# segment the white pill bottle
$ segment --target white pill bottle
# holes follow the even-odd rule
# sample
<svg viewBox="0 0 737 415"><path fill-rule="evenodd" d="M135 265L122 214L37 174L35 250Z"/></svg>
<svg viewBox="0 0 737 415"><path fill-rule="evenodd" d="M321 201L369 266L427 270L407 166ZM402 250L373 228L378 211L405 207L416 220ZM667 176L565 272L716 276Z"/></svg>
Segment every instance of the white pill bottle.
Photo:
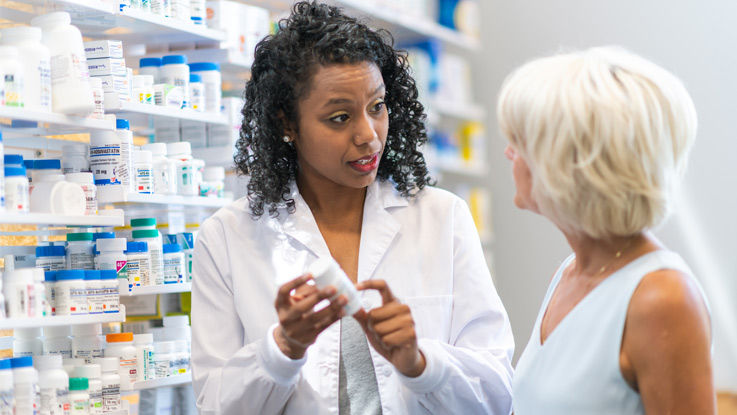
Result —
<svg viewBox="0 0 737 415"><path fill-rule="evenodd" d="M335 287L337 291L334 298L341 295L345 295L348 301L344 308L346 315L353 315L361 309L361 304L358 292L353 283L332 257L323 257L314 262L308 269L308 273L312 274L316 285L320 290L331 285Z"/></svg>

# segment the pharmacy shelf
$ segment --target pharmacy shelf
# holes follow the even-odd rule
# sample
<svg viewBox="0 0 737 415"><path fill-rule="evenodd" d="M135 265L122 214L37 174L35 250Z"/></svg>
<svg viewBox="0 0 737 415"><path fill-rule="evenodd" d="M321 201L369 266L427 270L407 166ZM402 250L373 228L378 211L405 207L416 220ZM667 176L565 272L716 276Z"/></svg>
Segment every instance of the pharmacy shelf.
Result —
<svg viewBox="0 0 737 415"><path fill-rule="evenodd" d="M178 386L182 385L191 384L192 380L191 372L186 374L173 376L145 381L135 382L133 389L135 391L159 388L166 387Z"/></svg>
<svg viewBox="0 0 737 415"><path fill-rule="evenodd" d="M99 186L97 196L99 205L112 204L112 205L121 204L160 205L212 208L222 208L233 201L227 199L193 196L189 197L176 195L161 195L130 193L124 191L121 186Z"/></svg>
<svg viewBox="0 0 737 415"><path fill-rule="evenodd" d="M330 2L344 8L346 12L369 17L374 21L375 25L389 30L395 38L401 41L423 38L432 38L437 39L445 44L461 50L476 52L480 50L480 44L479 40L443 26L429 19L387 7L381 7L364 0L334 0Z"/></svg>
<svg viewBox="0 0 737 415"><path fill-rule="evenodd" d="M0 129L4 134L11 133L17 133L25 135L38 135L42 136L89 132L91 130L112 130L116 127L113 119L98 119L72 116L50 112L31 110L23 108L19 108L0 106Z"/></svg>
<svg viewBox="0 0 737 415"><path fill-rule="evenodd" d="M51 327L101 323L116 323L125 321L125 306L121 304L121 310L117 313L82 315L53 316L40 318L9 318L0 320L0 330L18 329L42 327Z"/></svg>
<svg viewBox="0 0 737 415"><path fill-rule="evenodd" d="M486 112L483 106L474 104L462 103L451 103L439 100L433 100L428 105L428 111L437 113L438 115L449 118L465 121L474 121L483 122L486 116Z"/></svg>
<svg viewBox="0 0 737 415"><path fill-rule="evenodd" d="M178 293L191 292L192 287L192 283L180 283L138 287L134 287L129 289L127 281L120 281L120 296L137 296L152 295L165 294Z"/></svg>
<svg viewBox="0 0 737 415"><path fill-rule="evenodd" d="M438 160L438 161L430 166L431 169L437 169L440 173L473 178L481 179L489 177L486 168L465 164L463 162L445 161Z"/></svg>
<svg viewBox="0 0 737 415"><path fill-rule="evenodd" d="M234 146L220 146L218 147L209 147L193 148L192 153L193 157L205 161L207 166L221 166L228 169L234 166L234 157L236 150Z"/></svg>
<svg viewBox="0 0 737 415"><path fill-rule="evenodd" d="M66 11L72 15L72 24L76 25L87 37L122 40L126 42L144 44L151 43L223 41L226 37L224 32L193 23L157 15L137 9L128 8L121 12L113 2L105 2L101 0L26 0L22 2L0 2L0 14L6 19L13 21L27 23L37 15L54 11Z"/></svg>
<svg viewBox="0 0 737 415"><path fill-rule="evenodd" d="M30 224L60 226L79 226L102 227L107 227L124 226L124 216L100 216L96 215L82 216L68 216L45 213L16 213L0 212L0 224Z"/></svg>
<svg viewBox="0 0 737 415"><path fill-rule="evenodd" d="M133 128L137 127L150 128L156 119L163 119L199 122L214 125L228 125L227 117L221 113L200 112L189 109L184 109L131 102L120 102L118 107L105 108L106 113L115 114L117 118L121 118L129 120Z"/></svg>

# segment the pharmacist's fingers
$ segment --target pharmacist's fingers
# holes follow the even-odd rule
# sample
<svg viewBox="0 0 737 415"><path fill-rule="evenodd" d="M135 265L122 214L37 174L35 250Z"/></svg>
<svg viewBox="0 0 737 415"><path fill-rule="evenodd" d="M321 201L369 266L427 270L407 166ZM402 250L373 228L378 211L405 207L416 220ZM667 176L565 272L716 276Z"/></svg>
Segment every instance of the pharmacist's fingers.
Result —
<svg viewBox="0 0 737 415"><path fill-rule="evenodd" d="M347 298L343 295L341 295L334 300L327 306L315 312L313 312L305 316L308 323L313 324L316 328L321 321L332 318L336 316L340 318L343 311L343 308L348 302Z"/></svg>
<svg viewBox="0 0 737 415"><path fill-rule="evenodd" d="M275 302L275 306L277 309L283 307L289 307L291 304L291 291L304 284L312 278L312 276L308 274L304 274L286 283L279 287L276 298Z"/></svg>
<svg viewBox="0 0 737 415"><path fill-rule="evenodd" d="M393 294L391 290L385 280L376 279L378 280L369 280L361 282L356 285L356 290L364 290L373 289L378 290L382 297L383 305L388 303L396 300L396 298Z"/></svg>
<svg viewBox="0 0 737 415"><path fill-rule="evenodd" d="M292 305L289 314L296 319L301 319L303 315L310 312L319 302L332 297L336 294L336 288L332 286L328 286L310 295L306 298Z"/></svg>
<svg viewBox="0 0 737 415"><path fill-rule="evenodd" d="M341 307L337 310L329 310L333 312L327 314L322 318L318 320L313 324L313 328L316 332L318 334L331 325L342 318L344 316L344 312ZM324 309L320 311L325 311Z"/></svg>
<svg viewBox="0 0 737 415"><path fill-rule="evenodd" d="M317 286L310 284L303 284L297 288L291 296L292 300L296 302L300 301L304 299L310 295L318 291Z"/></svg>
<svg viewBox="0 0 737 415"><path fill-rule="evenodd" d="M372 323L372 328L378 335L383 336L393 332L399 330L406 328L414 328L414 322L412 317L410 313L400 314L386 320Z"/></svg>
<svg viewBox="0 0 737 415"><path fill-rule="evenodd" d="M368 319L371 324L375 325L383 321L393 319L405 315L409 316L411 319L411 311L408 305L397 302L393 302L383 306L369 310L368 313Z"/></svg>

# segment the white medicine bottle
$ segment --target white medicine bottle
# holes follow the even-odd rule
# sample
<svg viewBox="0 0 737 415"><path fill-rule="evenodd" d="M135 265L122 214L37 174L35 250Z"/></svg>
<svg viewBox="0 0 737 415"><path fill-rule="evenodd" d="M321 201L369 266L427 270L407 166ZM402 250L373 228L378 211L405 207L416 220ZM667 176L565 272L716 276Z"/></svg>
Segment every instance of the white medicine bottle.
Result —
<svg viewBox="0 0 737 415"><path fill-rule="evenodd" d="M162 65L159 70L159 83L172 85L181 89L184 97L181 108L187 108L189 105L189 86L190 70L188 65L186 56L182 55L167 55L162 58Z"/></svg>
<svg viewBox="0 0 737 415"><path fill-rule="evenodd" d="M14 46L5 45L0 47L0 74L4 80L4 95L1 99L0 105L20 108L24 107L25 94L24 77L24 69L19 56L19 50Z"/></svg>
<svg viewBox="0 0 737 415"><path fill-rule="evenodd" d="M134 384L137 380L137 368L136 349L133 345L133 334L129 332L127 333L113 333L106 336L107 345L104 352L106 357L116 357L120 359L119 373L121 382L121 390L132 390Z"/></svg>
<svg viewBox="0 0 737 415"><path fill-rule="evenodd" d="M70 410L70 415L90 415L89 408L90 403L89 386L89 382L87 378L75 378L73 377L69 379L69 398L71 407Z"/></svg>
<svg viewBox="0 0 737 415"><path fill-rule="evenodd" d="M103 413L102 381L101 379L102 373L100 364L86 364L86 365L75 367L73 377L86 378L88 381L89 405L89 415L99 415Z"/></svg>
<svg viewBox="0 0 737 415"><path fill-rule="evenodd" d="M199 191L198 186L195 180L195 167L191 153L191 143L186 142L177 142L167 143L167 148L168 158L177 162L177 193L186 196L196 196Z"/></svg>
<svg viewBox="0 0 737 415"><path fill-rule="evenodd" d="M115 357L106 357L93 359L93 363L101 366L102 397L103 413L109 413L121 409L121 396L120 389L121 379L118 371L119 367L119 358Z"/></svg>
<svg viewBox="0 0 737 415"><path fill-rule="evenodd" d="M29 356L24 357L18 357L10 359L10 363L12 370L14 386L15 402L15 415L35 415L35 409L39 406L38 383L38 372L33 366L33 359Z"/></svg>
<svg viewBox="0 0 737 415"><path fill-rule="evenodd" d="M44 355L58 355L64 359L72 358L72 345L71 330L70 326L52 326L43 328L44 338ZM61 367L61 359L60 361L60 369Z"/></svg>
<svg viewBox="0 0 737 415"><path fill-rule="evenodd" d="M177 184L176 180L177 170L177 166L176 161L167 158L167 143L151 143L142 146L142 150L150 151L152 155L153 191L156 194L177 194Z"/></svg>
<svg viewBox="0 0 737 415"><path fill-rule="evenodd" d="M0 362L0 413L5 414L13 414L14 400L14 392L13 377L11 368L10 359L2 359Z"/></svg>
<svg viewBox="0 0 737 415"><path fill-rule="evenodd" d="M72 353L74 358L83 359L88 364L93 362L93 359L102 357L104 348L105 341L102 332L101 324L85 324L81 325L76 325L72 326Z"/></svg>
<svg viewBox="0 0 737 415"><path fill-rule="evenodd" d="M34 328L20 328L13 330L13 356L17 357L38 356L43 355L43 342L41 338L42 334L41 328L36 327Z"/></svg>
<svg viewBox="0 0 737 415"><path fill-rule="evenodd" d="M41 43L42 35L41 29L30 26L17 26L4 29L0 32L0 39L3 44L16 47L23 52L18 55L25 74L24 82L25 86L25 108L33 110L51 111L51 88L50 53L48 48Z"/></svg>
<svg viewBox="0 0 737 415"><path fill-rule="evenodd" d="M68 408L69 404L69 375L63 370L62 359L60 355L45 355L32 358L35 367L39 373L40 407L39 414L64 414L64 408Z"/></svg>
<svg viewBox="0 0 737 415"><path fill-rule="evenodd" d="M43 30L42 43L50 50L52 97L52 107L54 112L69 114L88 115L92 113L95 108L81 32L76 27L71 25L71 15L66 12L55 12L39 16L31 20L31 24Z"/></svg>
<svg viewBox="0 0 737 415"><path fill-rule="evenodd" d="M309 268L308 272L313 275L316 286L321 289L331 285L335 287L337 291L335 297L341 295L345 295L348 301L344 308L346 315L353 315L361 309L360 298L354 284L340 267L338 263L331 257L323 257L314 262Z"/></svg>
<svg viewBox="0 0 737 415"><path fill-rule="evenodd" d="M133 154L134 162L135 189L138 194L153 194L153 179L152 154L150 151L142 150L134 150Z"/></svg>

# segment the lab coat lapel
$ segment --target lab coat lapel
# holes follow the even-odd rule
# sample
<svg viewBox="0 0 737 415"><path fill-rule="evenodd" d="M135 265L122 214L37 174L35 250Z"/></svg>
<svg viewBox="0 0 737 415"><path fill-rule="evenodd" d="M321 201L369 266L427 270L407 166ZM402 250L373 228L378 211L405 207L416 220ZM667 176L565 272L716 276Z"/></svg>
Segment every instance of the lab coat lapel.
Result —
<svg viewBox="0 0 737 415"><path fill-rule="evenodd" d="M296 211L292 214L286 214L282 224L282 231L289 237L302 245L318 257L330 257L330 253L326 243L318 227L311 210L298 191L296 184L293 183L291 197L294 198Z"/></svg>
<svg viewBox="0 0 737 415"><path fill-rule="evenodd" d="M360 246L359 251L358 282L371 279L379 263L389 249L394 239L399 232L401 227L400 223L391 215L389 209L403 206L407 206L407 200L396 193L390 182L381 182L377 180L369 186L364 207Z"/></svg>

